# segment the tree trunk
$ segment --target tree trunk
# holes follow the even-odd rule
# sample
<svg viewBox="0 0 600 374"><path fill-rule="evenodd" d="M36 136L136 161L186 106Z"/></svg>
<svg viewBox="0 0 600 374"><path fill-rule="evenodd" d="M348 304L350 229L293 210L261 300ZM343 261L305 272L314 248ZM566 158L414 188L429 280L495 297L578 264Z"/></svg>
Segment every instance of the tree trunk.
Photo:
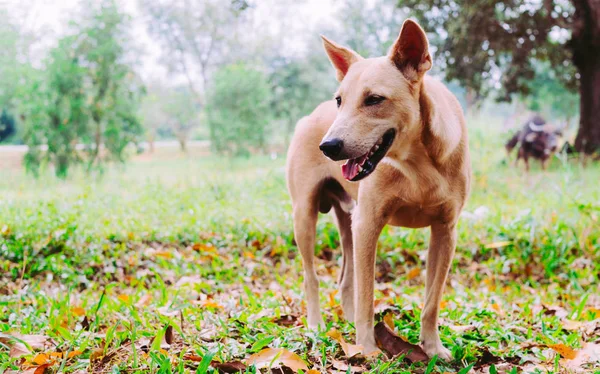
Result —
<svg viewBox="0 0 600 374"><path fill-rule="evenodd" d="M180 145L180 148L182 152L187 153L187 140L185 135L180 135L182 136L178 136L178 141Z"/></svg>
<svg viewBox="0 0 600 374"><path fill-rule="evenodd" d="M575 143L576 150L588 155L600 150L600 0L574 0L575 10L572 38L570 42L570 47L573 53L573 61L579 72L580 94L580 124Z"/></svg>
<svg viewBox="0 0 600 374"><path fill-rule="evenodd" d="M578 132L575 143L575 147L577 151L590 154L600 150L600 54L598 50L594 51L593 50L588 53L588 59L584 62L583 66L578 66L580 75L580 123Z"/></svg>

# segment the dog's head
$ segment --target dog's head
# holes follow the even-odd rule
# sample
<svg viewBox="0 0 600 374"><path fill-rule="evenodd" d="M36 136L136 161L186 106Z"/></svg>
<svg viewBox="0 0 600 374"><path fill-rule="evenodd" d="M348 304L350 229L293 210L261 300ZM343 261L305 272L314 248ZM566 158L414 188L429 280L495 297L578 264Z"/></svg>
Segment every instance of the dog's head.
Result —
<svg viewBox="0 0 600 374"><path fill-rule="evenodd" d="M363 179L374 171L377 165L386 155L396 138L401 137L420 124L419 88L425 72L431 68L432 64L426 35L419 25L411 20L406 20L403 25L399 35L387 56L365 59L352 50L341 46L323 37L324 47L335 69L340 86L334 96L338 106L337 117L322 141L320 148L326 156L334 160L348 160L342 168L344 176L347 180L356 181Z"/></svg>

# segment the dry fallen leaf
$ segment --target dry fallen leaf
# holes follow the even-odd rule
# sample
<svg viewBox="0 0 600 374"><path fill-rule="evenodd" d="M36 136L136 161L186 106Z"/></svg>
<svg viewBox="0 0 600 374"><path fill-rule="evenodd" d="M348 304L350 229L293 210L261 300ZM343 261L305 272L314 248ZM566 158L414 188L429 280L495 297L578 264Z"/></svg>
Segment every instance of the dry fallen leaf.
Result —
<svg viewBox="0 0 600 374"><path fill-rule="evenodd" d="M584 365L588 363L600 363L600 344L592 343L584 343L582 349L576 352L574 358L566 362L565 366L570 369L576 370L580 368Z"/></svg>
<svg viewBox="0 0 600 374"><path fill-rule="evenodd" d="M421 272L421 269L417 267L415 267L408 272L407 277L408 280L411 280L419 276Z"/></svg>
<svg viewBox="0 0 600 374"><path fill-rule="evenodd" d="M41 350L45 348L45 344L49 341L49 337L42 335L32 335L10 334L0 333L0 342L11 347L9 354L11 358L16 358L31 354L31 350Z"/></svg>
<svg viewBox="0 0 600 374"><path fill-rule="evenodd" d="M476 327L472 325L447 325L450 329L456 332L462 333L464 332L471 331L476 329Z"/></svg>
<svg viewBox="0 0 600 374"><path fill-rule="evenodd" d="M246 365L239 361L233 361L229 362L221 363L214 361L211 364L211 366L221 373L237 373L244 372L246 369Z"/></svg>
<svg viewBox="0 0 600 374"><path fill-rule="evenodd" d="M484 247L487 249L495 249L504 247L509 245L513 243L510 241L498 241L500 242L496 242L488 244Z"/></svg>
<svg viewBox="0 0 600 374"><path fill-rule="evenodd" d="M295 373L299 370L308 371L307 365L297 354L282 348L266 348L252 355L246 361L246 365L253 365L258 369L269 367L276 367L282 365L292 369Z"/></svg>
<svg viewBox="0 0 600 374"><path fill-rule="evenodd" d="M335 329L331 329L326 335L338 342L340 344L345 355L349 358L362 353L364 349L362 345L355 345L347 343L344 339L339 331Z"/></svg>
<svg viewBox="0 0 600 374"><path fill-rule="evenodd" d="M118 296L118 299L122 301L123 302L128 303L130 299L128 295L124 294L122 294Z"/></svg>
<svg viewBox="0 0 600 374"><path fill-rule="evenodd" d="M575 358L577 354L573 349L569 347L564 344L549 344L547 346L555 351L565 358L571 360Z"/></svg>
<svg viewBox="0 0 600 374"><path fill-rule="evenodd" d="M298 322L298 317L294 315L283 315L278 318L275 318L271 320L273 322L279 325L284 326L292 326L297 324Z"/></svg>
<svg viewBox="0 0 600 374"><path fill-rule="evenodd" d="M135 306L139 308L142 307L148 306L152 300L152 295L148 293L147 293L139 299Z"/></svg>
<svg viewBox="0 0 600 374"><path fill-rule="evenodd" d="M562 319L562 325L565 330L573 331L574 330L579 330L583 331L588 334L592 334L600 325L600 319L596 319L596 320L585 322L569 320L570 319Z"/></svg>
<svg viewBox="0 0 600 374"><path fill-rule="evenodd" d="M321 374L321 372L319 371L314 369L310 369L307 373L306 371L306 374Z"/></svg>
<svg viewBox="0 0 600 374"><path fill-rule="evenodd" d="M332 360L332 367L340 372L347 373L349 368L351 373L361 373L367 370L363 367L362 366L350 365L342 361L333 359L335 360Z"/></svg>
<svg viewBox="0 0 600 374"><path fill-rule="evenodd" d="M405 354L406 359L412 362L423 362L428 361L428 357L421 347L412 344L405 341L388 328L386 324L380 321L375 327L375 337L378 347L387 353L388 357L395 357L401 354Z"/></svg>
<svg viewBox="0 0 600 374"><path fill-rule="evenodd" d="M71 310L72 314L78 317L84 316L86 314L85 309L84 309L80 307L72 307Z"/></svg>
<svg viewBox="0 0 600 374"><path fill-rule="evenodd" d="M391 313L386 313L383 319L384 323L393 331L395 330L395 327L393 319L393 314Z"/></svg>
<svg viewBox="0 0 600 374"><path fill-rule="evenodd" d="M44 374L47 368L53 365L49 363L48 364L44 364L39 366L34 366L25 370L21 371L21 374Z"/></svg>

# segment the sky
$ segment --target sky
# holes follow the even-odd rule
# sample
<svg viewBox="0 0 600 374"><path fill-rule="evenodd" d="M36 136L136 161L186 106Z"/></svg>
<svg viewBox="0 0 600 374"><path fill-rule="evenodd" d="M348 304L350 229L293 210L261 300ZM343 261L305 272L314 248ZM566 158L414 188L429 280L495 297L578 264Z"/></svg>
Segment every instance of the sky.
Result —
<svg viewBox="0 0 600 374"><path fill-rule="evenodd" d="M50 47L54 46L60 35L66 32L70 15L76 11L79 5L79 0L0 0L0 5L8 9L12 16L23 29L33 31L38 35L44 35L34 44L33 53L40 61ZM271 21L277 17L277 12L286 11L279 0L256 0L255 23L256 27L266 27L273 33L283 32L300 33L304 30L309 30L315 25L335 22L334 17L336 9L335 0L302 0L294 2L292 11L294 15L290 21L295 24L281 31L279 23ZM144 57L140 62L139 73L146 79L166 79L167 70L160 62L161 48L148 33L146 22L139 7L138 0L116 0L122 9L132 16L132 33L137 45L143 49ZM303 48L301 34L295 40L292 33L287 46L292 53Z"/></svg>

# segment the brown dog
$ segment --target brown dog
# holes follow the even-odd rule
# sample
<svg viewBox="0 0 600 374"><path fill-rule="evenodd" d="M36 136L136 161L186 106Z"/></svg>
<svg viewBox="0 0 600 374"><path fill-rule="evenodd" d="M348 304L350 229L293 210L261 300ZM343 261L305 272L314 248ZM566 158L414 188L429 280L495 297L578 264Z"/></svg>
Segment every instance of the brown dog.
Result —
<svg viewBox="0 0 600 374"><path fill-rule="evenodd" d="M425 352L447 360L452 356L440 341L437 323L441 298L456 244L456 225L469 191L470 177L470 164L465 123L460 104L442 83L424 75L432 66L426 35L417 23L408 19L403 25L399 36L386 57L364 59L355 52L323 38L325 49L336 71L340 85L333 101L323 103L310 115L300 120L289 149L286 169L288 187L293 203L294 234L303 259L309 328L316 328L323 323L319 306L318 282L313 261L317 215L333 210L340 234L343 251L343 266L339 282L343 310L347 319L354 322L357 330L356 339L367 354L378 350L374 336L374 269L378 237L386 224L414 228L432 227L427 263L425 302L422 314L421 339ZM347 160L340 168L340 160Z"/></svg>

